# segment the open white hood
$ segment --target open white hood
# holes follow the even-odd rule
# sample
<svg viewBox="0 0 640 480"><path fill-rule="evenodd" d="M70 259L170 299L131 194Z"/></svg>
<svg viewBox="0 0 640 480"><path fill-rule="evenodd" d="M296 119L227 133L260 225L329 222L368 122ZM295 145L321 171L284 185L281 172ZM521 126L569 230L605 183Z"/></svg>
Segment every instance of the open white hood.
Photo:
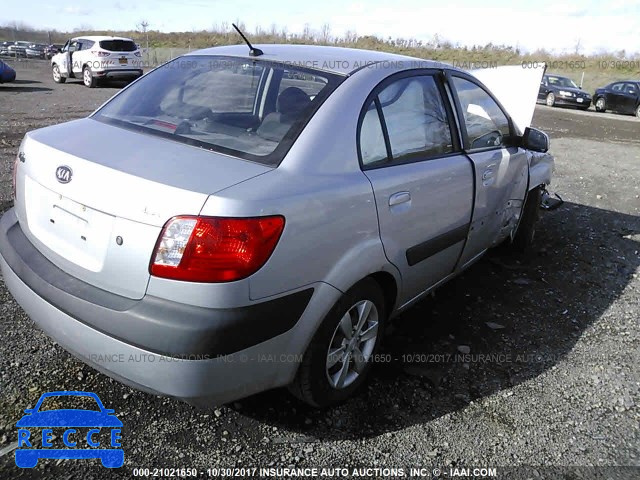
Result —
<svg viewBox="0 0 640 480"><path fill-rule="evenodd" d="M530 126L533 116L541 81L546 67L543 62L534 66L525 65L504 66L493 68L471 70L470 73L477 78L487 86L511 116L520 133L524 132L525 128Z"/></svg>

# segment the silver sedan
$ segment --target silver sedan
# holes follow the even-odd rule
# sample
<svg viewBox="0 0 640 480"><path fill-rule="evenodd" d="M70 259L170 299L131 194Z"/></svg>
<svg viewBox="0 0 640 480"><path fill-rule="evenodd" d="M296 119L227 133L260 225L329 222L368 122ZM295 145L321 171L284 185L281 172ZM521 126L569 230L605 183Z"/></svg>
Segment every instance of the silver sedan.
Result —
<svg viewBox="0 0 640 480"><path fill-rule="evenodd" d="M502 92L500 73L472 74L444 64L378 52L312 46L263 45L251 52L244 46L217 47L192 53L164 64L124 89L89 117L27 133L15 161L15 205L0 220L0 264L7 287L37 325L78 358L110 376L140 389L202 405L218 404L286 384L294 394L315 407L343 402L362 385L376 357L385 323L478 260L490 247L505 243L525 250L533 238L541 192L551 179L553 163L546 134L529 127L540 78L531 78L532 92Z"/></svg>

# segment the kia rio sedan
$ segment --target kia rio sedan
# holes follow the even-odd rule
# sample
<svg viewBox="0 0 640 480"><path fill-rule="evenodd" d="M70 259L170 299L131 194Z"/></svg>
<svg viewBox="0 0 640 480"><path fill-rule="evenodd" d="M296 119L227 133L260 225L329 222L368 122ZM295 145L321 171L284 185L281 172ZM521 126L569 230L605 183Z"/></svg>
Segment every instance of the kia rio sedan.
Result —
<svg viewBox="0 0 640 480"><path fill-rule="evenodd" d="M15 205L0 220L0 265L9 290L31 318L58 343L85 362L112 377L136 388L202 405L220 404L285 384L301 399L319 408L344 401L362 385L373 361L385 323L479 259L490 247L507 242L524 249L533 238L541 192L550 181L553 162L545 133L529 128L542 72L531 80L529 92L513 92L513 83L487 74L487 84L505 85L504 104L476 76L443 64L383 53L325 47L262 45L263 56L240 45L198 51L165 64L136 81L87 118L26 133L15 162Z"/></svg>

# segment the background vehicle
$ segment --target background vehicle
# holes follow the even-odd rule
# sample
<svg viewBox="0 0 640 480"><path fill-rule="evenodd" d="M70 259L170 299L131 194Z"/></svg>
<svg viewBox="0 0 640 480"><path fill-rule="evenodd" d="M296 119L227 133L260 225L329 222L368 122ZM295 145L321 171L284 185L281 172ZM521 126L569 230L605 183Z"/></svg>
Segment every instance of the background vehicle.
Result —
<svg viewBox="0 0 640 480"><path fill-rule="evenodd" d="M8 42L6 41L0 43L0 55L8 55L9 53L9 48L8 50L9 45L13 42Z"/></svg>
<svg viewBox="0 0 640 480"><path fill-rule="evenodd" d="M64 46L62 52L54 55L51 60L53 80L57 83L64 83L67 78L81 78L85 86L92 88L96 86L100 80L109 79L134 80L143 74L141 53L134 42L130 39L118 37L102 36L87 36L70 39Z"/></svg>
<svg viewBox="0 0 640 480"><path fill-rule="evenodd" d="M556 75L544 75L540 86L538 100L544 101L547 106L556 106L563 105L574 106L584 110L588 109L591 104L591 95L585 92L579 87L569 78Z"/></svg>
<svg viewBox="0 0 640 480"><path fill-rule="evenodd" d="M594 102L596 111L603 112L607 110L615 111L620 113L633 114L640 118L640 81L618 81L597 89L594 94Z"/></svg>
<svg viewBox="0 0 640 480"><path fill-rule="evenodd" d="M64 47L64 45L60 44L52 44L47 46L46 46L44 50L45 56L46 59L50 59L56 54L61 52Z"/></svg>
<svg viewBox="0 0 640 480"><path fill-rule="evenodd" d="M513 71L529 77L529 89L508 97L530 111L528 118L517 109L509 116L495 95L513 92L513 82L503 85L507 92L492 92L475 76L447 65L380 52L296 45L264 45L265 55L251 56L245 46L215 47L178 58L122 91L89 118L27 133L17 162L15 206L0 220L0 263L7 286L30 316L61 344L87 362L144 389L201 404L222 403L284 384L310 405L325 406L344 401L364 383L387 321L478 260L490 247L506 242L525 249L532 240L542 187L549 183L553 163L546 134L529 127L542 72L517 68ZM152 351L156 362L99 362L94 351L108 351L125 359ZM328 67L322 71L299 66L303 61Z"/></svg>
<svg viewBox="0 0 640 480"><path fill-rule="evenodd" d="M26 48L25 52L26 58L40 58L45 59L45 50L46 46L42 44L31 44Z"/></svg>
<svg viewBox="0 0 640 480"><path fill-rule="evenodd" d="M8 46L8 51L10 56L19 57L26 57L26 51L28 47L33 43L25 41L18 41L13 43Z"/></svg>
<svg viewBox="0 0 640 480"><path fill-rule="evenodd" d="M14 81L16 77L16 73L14 69L5 62L0 59L0 83L8 83Z"/></svg>

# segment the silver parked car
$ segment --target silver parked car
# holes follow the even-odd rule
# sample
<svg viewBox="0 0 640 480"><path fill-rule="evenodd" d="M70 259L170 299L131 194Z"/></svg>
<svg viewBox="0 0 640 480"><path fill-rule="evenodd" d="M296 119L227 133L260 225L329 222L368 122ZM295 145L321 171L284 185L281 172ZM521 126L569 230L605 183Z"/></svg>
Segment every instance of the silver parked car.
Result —
<svg viewBox="0 0 640 480"><path fill-rule="evenodd" d="M59 344L93 367L135 388L204 405L218 404L286 384L297 396L314 406L327 406L347 399L364 382L379 344L384 323L475 262L491 247L506 242L525 248L533 238L541 191L550 181L553 164L545 133L526 127L519 109L512 107L510 115L497 98L475 76L447 65L384 53L326 47L263 45L264 55L241 46L211 48L180 57L152 71L119 93L89 117L27 133L15 162L15 205L0 220L0 265L9 290L33 320ZM540 81L536 78L529 95L514 95L515 102L528 97L530 122Z"/></svg>

